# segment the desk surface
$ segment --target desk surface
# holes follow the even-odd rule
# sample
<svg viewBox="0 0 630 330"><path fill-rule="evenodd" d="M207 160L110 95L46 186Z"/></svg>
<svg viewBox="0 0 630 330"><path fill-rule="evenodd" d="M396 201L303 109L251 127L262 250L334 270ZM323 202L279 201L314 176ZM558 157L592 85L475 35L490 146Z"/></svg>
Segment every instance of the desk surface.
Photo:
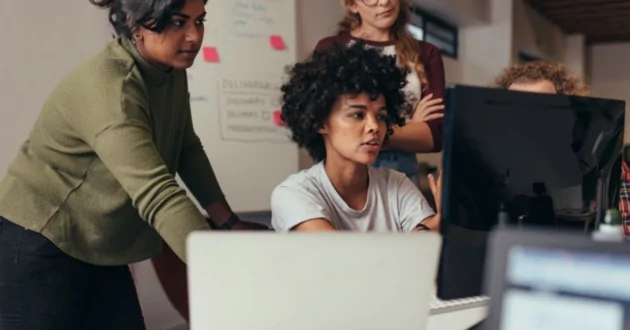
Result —
<svg viewBox="0 0 630 330"><path fill-rule="evenodd" d="M476 307L445 313L431 315L428 319L426 330L464 330L469 328L482 321L486 318L488 310L487 305L482 307Z"/></svg>

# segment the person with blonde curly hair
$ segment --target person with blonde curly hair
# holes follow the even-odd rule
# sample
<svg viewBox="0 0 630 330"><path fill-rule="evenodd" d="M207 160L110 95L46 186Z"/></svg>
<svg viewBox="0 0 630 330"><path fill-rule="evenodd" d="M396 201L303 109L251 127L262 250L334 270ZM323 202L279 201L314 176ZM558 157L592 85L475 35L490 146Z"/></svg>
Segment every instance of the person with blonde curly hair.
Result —
<svg viewBox="0 0 630 330"><path fill-rule="evenodd" d="M348 46L359 41L370 47L380 49L384 55L396 56L398 66L409 70L406 80L407 84L404 91L409 102L408 109L397 109L402 113L409 114L405 117L406 125L402 126L395 125L374 166L394 169L405 174L418 187L420 171L416 153L439 152L442 147L442 121L444 105L445 83L443 62L440 51L433 44L416 40L408 30L411 12L411 4L409 0L340 0L346 9L346 14L339 24L337 34L320 40L316 46L316 50L322 50L334 44Z"/></svg>
<svg viewBox="0 0 630 330"><path fill-rule="evenodd" d="M495 84L499 87L512 90L531 92L561 94L568 95L585 96L590 93L589 89L583 81L583 80L573 75L567 68L560 63L540 60L531 62L514 64L505 69L496 79Z"/></svg>
<svg viewBox="0 0 630 330"><path fill-rule="evenodd" d="M521 63L512 65L507 68L496 78L495 83L497 87L518 91L528 92L557 94L579 96L590 96L590 90L583 80L573 75L560 63L548 61L532 61L534 62ZM622 217L624 234L630 237L630 166L625 161L621 161L621 181L619 195L619 209Z"/></svg>

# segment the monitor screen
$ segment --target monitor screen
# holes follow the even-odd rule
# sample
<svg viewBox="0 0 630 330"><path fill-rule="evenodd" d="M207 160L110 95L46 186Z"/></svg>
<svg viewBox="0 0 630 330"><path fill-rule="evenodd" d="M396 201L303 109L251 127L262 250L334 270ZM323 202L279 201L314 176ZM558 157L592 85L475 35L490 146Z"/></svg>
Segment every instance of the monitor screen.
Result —
<svg viewBox="0 0 630 330"><path fill-rule="evenodd" d="M502 309L499 322L499 330L536 330L571 329L630 330L630 286L628 282L630 275L630 255L575 251L517 245L512 247L508 253L506 273L506 287L500 302Z"/></svg>
<svg viewBox="0 0 630 330"><path fill-rule="evenodd" d="M444 129L442 216L441 230L444 241L438 284L438 298L451 299L481 295L487 236L489 231L499 225L520 227L539 226L570 230L582 230L591 228L598 218L602 218L602 211L618 202L617 190L619 186L621 166L625 104L621 101L547 94L538 94L479 87L455 86L447 89Z"/></svg>

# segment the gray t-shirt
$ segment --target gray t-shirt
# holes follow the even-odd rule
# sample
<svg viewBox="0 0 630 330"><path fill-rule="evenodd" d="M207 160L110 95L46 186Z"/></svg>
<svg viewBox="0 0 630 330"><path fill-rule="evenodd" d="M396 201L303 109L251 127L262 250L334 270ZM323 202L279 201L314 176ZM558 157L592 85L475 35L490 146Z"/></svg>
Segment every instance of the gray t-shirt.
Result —
<svg viewBox="0 0 630 330"><path fill-rule="evenodd" d="M274 189L271 196L272 226L276 231L285 232L305 221L321 218L330 221L336 229L364 232L370 231L383 232L407 232L413 230L417 225L430 216L435 214L420 191L404 174L390 169L369 167L369 185L366 205L361 211L350 208L337 192L330 181L325 171L322 161L311 168L292 175Z"/></svg>

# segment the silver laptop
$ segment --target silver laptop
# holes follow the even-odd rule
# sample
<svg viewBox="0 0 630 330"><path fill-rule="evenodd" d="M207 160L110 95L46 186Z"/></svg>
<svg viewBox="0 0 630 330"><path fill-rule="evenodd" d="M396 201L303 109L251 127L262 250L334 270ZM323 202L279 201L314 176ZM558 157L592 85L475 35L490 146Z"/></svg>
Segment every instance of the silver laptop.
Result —
<svg viewBox="0 0 630 330"><path fill-rule="evenodd" d="M417 330L425 328L436 274L441 238L435 233L357 233L345 232L323 233L225 232L200 231L190 235L187 242L188 277L191 330L335 330Z"/></svg>
<svg viewBox="0 0 630 330"><path fill-rule="evenodd" d="M486 272L486 284L491 295L489 316L483 329L494 330L555 330L560 329L583 330L630 330L630 244L615 242L595 242L588 235L555 231L503 229L493 233L491 241L488 268Z"/></svg>

